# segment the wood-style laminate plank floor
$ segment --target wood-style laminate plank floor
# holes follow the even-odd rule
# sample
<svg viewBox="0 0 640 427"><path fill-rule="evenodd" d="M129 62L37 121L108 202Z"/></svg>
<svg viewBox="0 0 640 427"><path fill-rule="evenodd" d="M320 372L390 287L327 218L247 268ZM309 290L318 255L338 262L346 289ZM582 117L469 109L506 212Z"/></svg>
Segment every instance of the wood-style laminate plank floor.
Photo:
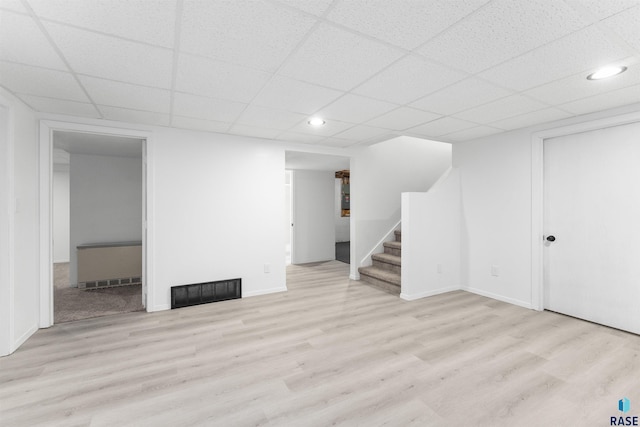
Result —
<svg viewBox="0 0 640 427"><path fill-rule="evenodd" d="M460 291L409 302L348 278L348 264L333 262L288 267L288 292L155 313L133 313L61 324L39 331L12 355L0 359L0 426L326 426L330 425L393 426L610 426L610 417L619 415L616 402L624 396L631 400L632 410L624 415L640 415L640 337L550 312L537 312Z"/></svg>

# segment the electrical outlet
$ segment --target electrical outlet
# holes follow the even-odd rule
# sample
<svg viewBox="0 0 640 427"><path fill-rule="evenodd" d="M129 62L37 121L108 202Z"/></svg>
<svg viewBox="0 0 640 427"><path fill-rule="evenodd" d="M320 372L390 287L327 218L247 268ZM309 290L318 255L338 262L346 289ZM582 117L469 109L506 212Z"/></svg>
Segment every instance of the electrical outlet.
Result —
<svg viewBox="0 0 640 427"><path fill-rule="evenodd" d="M270 273L270 265L269 263L265 263L264 266L264 273Z"/></svg>
<svg viewBox="0 0 640 427"><path fill-rule="evenodd" d="M438 263L437 266L437 273L442 274L442 264Z"/></svg>
<svg viewBox="0 0 640 427"><path fill-rule="evenodd" d="M491 268L491 275L497 277L499 276L499 266L495 265L492 265Z"/></svg>

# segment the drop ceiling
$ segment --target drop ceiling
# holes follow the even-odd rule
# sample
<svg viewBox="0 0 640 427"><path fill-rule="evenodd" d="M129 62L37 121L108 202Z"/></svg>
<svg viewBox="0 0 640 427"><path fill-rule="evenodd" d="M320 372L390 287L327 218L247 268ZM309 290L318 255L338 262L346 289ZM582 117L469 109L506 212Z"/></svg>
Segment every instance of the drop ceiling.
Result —
<svg viewBox="0 0 640 427"><path fill-rule="evenodd" d="M400 135L457 142L555 120L640 102L640 0L424 0L0 0L0 85L38 112L219 132L323 146L346 147L385 140ZM589 81L585 77L600 66L619 63L629 68L625 73L607 80ZM306 123L312 115L321 115L328 123L315 129Z"/></svg>

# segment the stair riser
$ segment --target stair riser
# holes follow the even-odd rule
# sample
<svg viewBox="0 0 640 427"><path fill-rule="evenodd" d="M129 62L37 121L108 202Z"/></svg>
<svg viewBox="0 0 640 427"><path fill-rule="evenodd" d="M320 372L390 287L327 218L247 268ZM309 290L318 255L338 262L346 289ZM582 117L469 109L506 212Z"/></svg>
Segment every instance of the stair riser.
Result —
<svg viewBox="0 0 640 427"><path fill-rule="evenodd" d="M384 262L377 260L374 259L372 263L373 266L382 269L386 271L392 272L396 274L401 274L401 266L396 265Z"/></svg>
<svg viewBox="0 0 640 427"><path fill-rule="evenodd" d="M398 249L390 247L385 247L384 249L384 253L393 255L397 256L401 256L401 249Z"/></svg>
<svg viewBox="0 0 640 427"><path fill-rule="evenodd" d="M366 282L376 287L377 288L394 295L400 295L400 286L386 282L382 280L365 275L361 273L361 280Z"/></svg>
<svg viewBox="0 0 640 427"><path fill-rule="evenodd" d="M401 242L401 231L396 231L394 232L395 236L395 241L400 242Z"/></svg>

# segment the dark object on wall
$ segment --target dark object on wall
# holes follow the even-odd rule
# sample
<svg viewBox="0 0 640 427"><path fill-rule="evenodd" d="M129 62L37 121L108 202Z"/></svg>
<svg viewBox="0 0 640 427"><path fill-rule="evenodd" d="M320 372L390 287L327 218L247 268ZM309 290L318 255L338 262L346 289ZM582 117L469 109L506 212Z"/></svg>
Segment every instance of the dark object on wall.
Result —
<svg viewBox="0 0 640 427"><path fill-rule="evenodd" d="M341 179L341 217L350 217L350 170L344 170L342 171L338 171L334 174L337 179Z"/></svg>
<svg viewBox="0 0 640 427"><path fill-rule="evenodd" d="M171 309L207 303L241 298L241 278L234 279L175 286L171 287Z"/></svg>

